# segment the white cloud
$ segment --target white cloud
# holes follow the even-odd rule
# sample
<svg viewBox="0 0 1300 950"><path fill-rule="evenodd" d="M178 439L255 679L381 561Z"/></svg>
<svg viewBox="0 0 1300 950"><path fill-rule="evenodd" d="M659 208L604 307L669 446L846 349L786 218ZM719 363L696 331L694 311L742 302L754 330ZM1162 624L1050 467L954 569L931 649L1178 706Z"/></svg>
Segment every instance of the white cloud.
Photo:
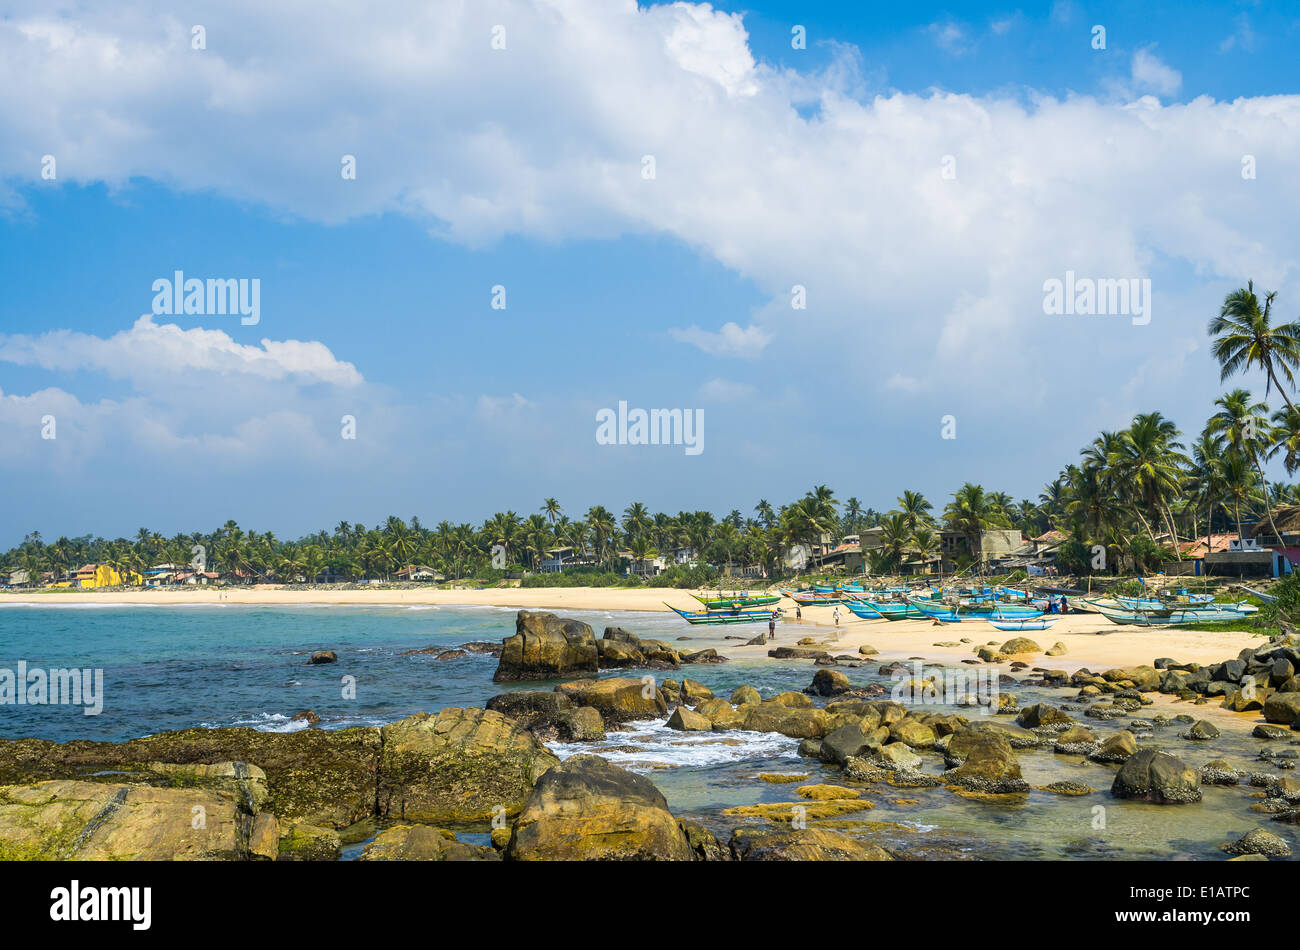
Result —
<svg viewBox="0 0 1300 950"><path fill-rule="evenodd" d="M208 371L227 376L252 376L267 380L291 379L300 383L322 382L340 386L354 386L364 382L361 375L352 364L335 359L329 348L318 342L262 340L260 346L239 344L223 331L200 328L183 329L175 324L155 324L151 315L142 315L131 328L105 338L64 329L37 335L0 335L0 362L37 366L51 371L94 370L118 379L129 379L141 386L153 386L174 376Z"/></svg>
<svg viewBox="0 0 1300 950"><path fill-rule="evenodd" d="M758 357L773 338L773 334L756 325L750 325L743 328L734 322L727 322L718 332L705 331L696 326L669 329L670 336L677 341L692 344L710 355L750 358Z"/></svg>
<svg viewBox="0 0 1300 950"><path fill-rule="evenodd" d="M1167 65L1148 48L1138 50L1134 55L1131 64L1131 78L1136 89L1152 91L1163 96L1171 96L1178 91L1182 83L1181 73Z"/></svg>
<svg viewBox="0 0 1300 950"><path fill-rule="evenodd" d="M944 51L953 55L960 55L968 49L969 41L966 28L952 20L937 22L930 24L927 30L936 46Z"/></svg>

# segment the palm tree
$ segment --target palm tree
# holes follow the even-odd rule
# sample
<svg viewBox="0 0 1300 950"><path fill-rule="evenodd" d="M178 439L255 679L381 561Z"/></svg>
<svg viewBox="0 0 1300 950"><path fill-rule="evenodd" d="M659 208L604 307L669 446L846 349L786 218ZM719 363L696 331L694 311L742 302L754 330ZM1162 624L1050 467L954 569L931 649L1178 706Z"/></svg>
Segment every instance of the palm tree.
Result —
<svg viewBox="0 0 1300 950"><path fill-rule="evenodd" d="M547 497L544 501L541 509L552 525L554 525L562 510L558 501L554 498Z"/></svg>
<svg viewBox="0 0 1300 950"><path fill-rule="evenodd" d="M769 528L775 523L775 517L773 509L769 502L764 499L760 499L754 510L764 528Z"/></svg>
<svg viewBox="0 0 1300 950"><path fill-rule="evenodd" d="M893 567L899 566L903 560L908 547L913 539L913 529L909 526L906 515L897 510L882 517L880 522L882 549L888 556L888 563Z"/></svg>
<svg viewBox="0 0 1300 950"><path fill-rule="evenodd" d="M1181 551L1167 501L1180 489L1182 469L1190 462L1179 450L1184 447L1177 439L1179 431L1172 421L1166 419L1158 412L1135 415L1132 425L1121 434L1111 462L1121 483L1128 488L1136 510L1153 544L1157 543L1149 524L1141 514L1142 506L1154 512L1163 519L1176 554L1181 560Z"/></svg>
<svg viewBox="0 0 1300 950"><path fill-rule="evenodd" d="M1277 291L1267 292L1262 311L1253 288L1253 281L1248 281L1248 285L1227 295L1218 316L1212 319L1208 326L1208 335L1215 339L1211 350L1221 366L1221 381L1238 372L1257 367L1266 373L1266 398L1274 385L1290 408L1294 408L1279 377L1283 377L1294 389L1295 383L1293 371L1300 366L1300 323L1294 322L1271 326L1271 307Z"/></svg>
<svg viewBox="0 0 1300 950"><path fill-rule="evenodd" d="M1281 536L1273 519L1272 508L1267 499L1269 487L1262 468L1261 454L1267 456L1273 454L1274 434L1268 419L1268 408L1263 402L1253 402L1250 394L1246 389L1238 388L1215 400L1215 405L1221 408L1208 422L1206 431L1222 437L1231 451L1240 453L1254 464L1265 496L1265 510L1275 538L1281 543Z"/></svg>
<svg viewBox="0 0 1300 950"><path fill-rule="evenodd" d="M900 511L904 515L910 532L915 533L919 526L932 522L929 513L933 507L931 503L925 499L922 493L910 490L904 490L903 495L897 499Z"/></svg>
<svg viewBox="0 0 1300 950"><path fill-rule="evenodd" d="M1273 447L1269 453L1269 457L1284 449L1283 463L1288 475L1294 475L1300 468L1300 412L1293 407L1289 406L1276 412L1272 415L1273 429Z"/></svg>

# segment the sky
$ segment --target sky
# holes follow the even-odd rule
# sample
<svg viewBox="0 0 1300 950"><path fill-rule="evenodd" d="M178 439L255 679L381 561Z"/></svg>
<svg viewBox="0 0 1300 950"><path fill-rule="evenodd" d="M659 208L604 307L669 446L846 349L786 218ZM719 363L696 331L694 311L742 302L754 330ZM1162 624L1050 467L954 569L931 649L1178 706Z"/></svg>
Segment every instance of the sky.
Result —
<svg viewBox="0 0 1300 950"><path fill-rule="evenodd" d="M1138 412L1161 410L1194 439L1223 389L1204 328L1228 292L1246 283L1277 292L1277 319L1300 317L1296 215L1300 197L1300 9L1256 3L1036 4L641 4L611 0L478 0L361 5L336 3L7 3L0 4L0 549L36 529L46 537L210 530L228 520L291 538L347 520L371 525L390 515L477 523L499 510L533 513L551 495L574 517L592 506L751 512L760 498L781 505L821 483L883 511L908 487L942 505L965 480L1031 499L1101 430L1121 428ZM257 282L257 319L225 312L166 312L154 287L179 271L188 279ZM597 416L620 407L678 409L700 423L696 447L600 439ZM1046 287L1067 278L1138 282L1128 313L1045 313ZM1235 382L1264 395L1262 375Z"/></svg>

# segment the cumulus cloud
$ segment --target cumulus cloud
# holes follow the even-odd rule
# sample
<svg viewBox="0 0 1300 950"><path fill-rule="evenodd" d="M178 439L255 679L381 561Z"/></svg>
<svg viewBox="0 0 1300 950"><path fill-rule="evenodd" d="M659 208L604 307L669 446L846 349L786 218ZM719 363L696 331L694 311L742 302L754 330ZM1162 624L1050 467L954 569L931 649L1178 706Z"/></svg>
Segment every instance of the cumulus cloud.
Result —
<svg viewBox="0 0 1300 950"><path fill-rule="evenodd" d="M198 327L183 329L175 324L156 324L151 314L142 315L131 328L105 338L67 330L57 330L38 335L0 335L0 362L37 366L50 371L94 370L119 379L128 379L142 386L155 386L161 378L207 371L228 376L251 376L266 380L290 379L302 383L322 382L344 387L360 385L364 379L352 364L336 360L329 348L318 342L262 340L260 346L238 344L226 332Z"/></svg>

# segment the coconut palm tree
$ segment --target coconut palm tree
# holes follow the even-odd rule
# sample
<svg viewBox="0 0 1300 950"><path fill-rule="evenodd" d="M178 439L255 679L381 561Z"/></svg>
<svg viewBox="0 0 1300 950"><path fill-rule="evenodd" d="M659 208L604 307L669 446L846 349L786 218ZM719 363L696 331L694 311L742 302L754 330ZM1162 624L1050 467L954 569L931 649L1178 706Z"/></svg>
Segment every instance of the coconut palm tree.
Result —
<svg viewBox="0 0 1300 950"><path fill-rule="evenodd" d="M910 532L915 533L917 529L923 525L931 523L932 519L929 513L934 506L919 492L911 490L904 490L903 494L897 500L899 509L904 516Z"/></svg>
<svg viewBox="0 0 1300 950"><path fill-rule="evenodd" d="M1267 405L1262 402L1253 402L1250 392L1238 387L1214 401L1219 410L1207 423L1208 431L1222 438L1231 451L1240 453L1254 465L1265 497L1265 511L1275 538L1280 542L1281 538L1273 518L1272 507L1267 500L1269 488L1262 467L1261 457L1272 454L1275 435L1269 421Z"/></svg>
<svg viewBox="0 0 1300 950"><path fill-rule="evenodd" d="M553 526L560 515L562 511L560 503L554 498L547 497L543 502L541 510Z"/></svg>
<svg viewBox="0 0 1300 950"><path fill-rule="evenodd" d="M1208 333L1214 340L1212 351L1221 368L1221 382L1236 373L1257 367L1266 373L1266 398L1274 385L1290 409L1294 407L1282 383L1282 379L1295 388L1294 370L1300 367L1300 323L1292 322L1272 326L1271 309L1277 291L1266 293L1262 310L1253 288L1253 281L1248 281L1247 287L1231 292L1225 299L1219 315L1209 322Z"/></svg>

